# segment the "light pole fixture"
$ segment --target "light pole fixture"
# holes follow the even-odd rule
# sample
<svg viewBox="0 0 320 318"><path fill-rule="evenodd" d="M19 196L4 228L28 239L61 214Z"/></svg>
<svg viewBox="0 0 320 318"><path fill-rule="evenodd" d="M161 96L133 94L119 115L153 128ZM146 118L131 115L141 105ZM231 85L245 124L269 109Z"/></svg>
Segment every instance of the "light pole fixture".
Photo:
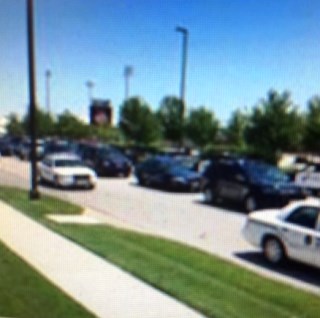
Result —
<svg viewBox="0 0 320 318"><path fill-rule="evenodd" d="M133 74L133 67L131 66L125 66L124 70L125 86L125 99L126 101L129 97L129 80L130 76L134 75Z"/></svg>
<svg viewBox="0 0 320 318"><path fill-rule="evenodd" d="M47 111L50 115L51 110L50 103L50 80L52 75L51 70L47 69L45 73L46 81L46 105Z"/></svg>
<svg viewBox="0 0 320 318"><path fill-rule="evenodd" d="M36 111L36 90L35 67L34 40L34 33L33 0L27 0L27 27L28 49L28 59L29 91L29 127L31 143L31 151L30 155L31 163L31 188L29 194L30 199L39 199L40 195L37 188L37 178L36 155L36 136L37 132Z"/></svg>
<svg viewBox="0 0 320 318"><path fill-rule="evenodd" d="M89 103L91 104L93 100L93 90L95 83L93 81L89 80L86 83L86 85L88 89L88 93Z"/></svg>
<svg viewBox="0 0 320 318"><path fill-rule="evenodd" d="M186 77L187 58L188 48L188 37L189 33L187 29L183 27L179 26L177 26L175 30L180 33L182 34L182 40L183 38L182 45L182 55L181 74L180 93L180 97L182 104L182 117L184 117L185 107L185 97Z"/></svg>

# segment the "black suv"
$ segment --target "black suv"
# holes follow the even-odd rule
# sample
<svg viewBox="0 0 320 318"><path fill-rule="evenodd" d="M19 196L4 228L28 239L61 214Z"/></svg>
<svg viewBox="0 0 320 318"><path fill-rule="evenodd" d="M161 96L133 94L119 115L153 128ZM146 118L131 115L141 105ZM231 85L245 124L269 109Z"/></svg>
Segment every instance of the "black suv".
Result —
<svg viewBox="0 0 320 318"><path fill-rule="evenodd" d="M213 203L219 199L242 204L242 207L248 212L261 208L272 207L277 207L286 205L290 200L297 199L302 199L306 197L304 190L290 181L288 176L275 167L271 165L258 161L248 159L222 157L213 159L207 168L204 173L204 180L203 190L206 203Z"/></svg>
<svg viewBox="0 0 320 318"><path fill-rule="evenodd" d="M102 176L122 176L127 177L131 174L132 166L130 160L119 151L111 146L103 145L82 144L78 146L78 153L81 158L85 163L87 165L96 171L97 175Z"/></svg>

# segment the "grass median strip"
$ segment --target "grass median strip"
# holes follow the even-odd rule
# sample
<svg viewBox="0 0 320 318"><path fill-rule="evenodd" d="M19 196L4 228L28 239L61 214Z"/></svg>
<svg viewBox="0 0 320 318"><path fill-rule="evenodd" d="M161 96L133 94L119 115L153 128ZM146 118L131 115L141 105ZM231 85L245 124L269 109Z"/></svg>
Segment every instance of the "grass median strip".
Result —
<svg viewBox="0 0 320 318"><path fill-rule="evenodd" d="M320 310L320 298L316 296L267 279L254 274L249 271L224 261L198 250L167 240L122 230L105 225L57 224L47 219L45 215L59 212L67 214L81 214L81 208L74 205L44 196L38 201L29 201L27 191L9 188L0 187L0 199L10 204L46 226L76 242L159 289L173 296L210 317L318 317Z"/></svg>

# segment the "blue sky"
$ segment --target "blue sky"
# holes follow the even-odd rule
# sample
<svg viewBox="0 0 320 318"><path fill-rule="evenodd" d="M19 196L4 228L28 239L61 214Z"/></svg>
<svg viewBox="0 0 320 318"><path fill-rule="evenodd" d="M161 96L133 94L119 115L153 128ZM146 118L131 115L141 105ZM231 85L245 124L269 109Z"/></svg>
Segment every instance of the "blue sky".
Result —
<svg viewBox="0 0 320 318"><path fill-rule="evenodd" d="M111 99L116 117L124 96L124 83L123 72L125 65L133 65L134 73L130 81L130 96L141 96L156 110L162 98L168 95L179 96L182 36L174 30L178 24L189 29L186 99L188 108L204 106L213 111L222 122L226 122L234 109L254 106L272 88L279 91L290 90L293 101L304 109L309 99L320 92L320 2L316 0L259 0L82 0L35 0L35 18L37 86L37 97L38 105L45 108L45 70L50 69L52 73L51 84L51 109L56 115L67 109L83 117L88 117L88 92L85 82L90 79L95 83L93 94L95 98ZM28 101L26 19L26 0L0 0L0 116L15 112L21 114L26 113Z"/></svg>

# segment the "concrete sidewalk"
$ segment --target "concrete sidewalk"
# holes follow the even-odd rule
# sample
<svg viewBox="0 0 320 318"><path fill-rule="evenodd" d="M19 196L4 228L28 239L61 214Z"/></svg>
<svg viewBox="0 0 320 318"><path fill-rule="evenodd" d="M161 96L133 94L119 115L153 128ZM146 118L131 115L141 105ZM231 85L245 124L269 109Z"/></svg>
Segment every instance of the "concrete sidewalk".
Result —
<svg viewBox="0 0 320 318"><path fill-rule="evenodd" d="M0 240L14 252L66 293L90 311L99 317L114 318L163 318L198 318L203 316L172 298L155 289L70 241L53 232L0 201Z"/></svg>

